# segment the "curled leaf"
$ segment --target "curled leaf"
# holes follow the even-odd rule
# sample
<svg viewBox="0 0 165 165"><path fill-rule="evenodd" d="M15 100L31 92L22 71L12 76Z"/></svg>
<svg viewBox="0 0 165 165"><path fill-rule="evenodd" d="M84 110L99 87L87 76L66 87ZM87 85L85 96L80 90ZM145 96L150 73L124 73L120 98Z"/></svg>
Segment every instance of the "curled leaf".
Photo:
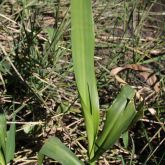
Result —
<svg viewBox="0 0 165 165"><path fill-rule="evenodd" d="M160 91L160 83L158 81L157 76L153 73L155 72L151 69L138 64L129 64L127 65L126 65L122 67L118 67L111 70L111 75L114 76L115 76L116 80L121 83L124 83L125 85L125 81L117 75L120 72L127 69L130 69L141 72L138 74L143 77L146 82L149 86L154 88L155 91L158 92Z"/></svg>

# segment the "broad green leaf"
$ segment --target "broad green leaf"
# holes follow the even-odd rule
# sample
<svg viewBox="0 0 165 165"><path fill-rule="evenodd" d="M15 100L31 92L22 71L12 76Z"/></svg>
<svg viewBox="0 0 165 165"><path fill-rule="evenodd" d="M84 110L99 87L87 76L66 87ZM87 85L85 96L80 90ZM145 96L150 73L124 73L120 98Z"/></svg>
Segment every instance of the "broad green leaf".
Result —
<svg viewBox="0 0 165 165"><path fill-rule="evenodd" d="M134 118L136 114L133 98L135 94L135 91L129 86L124 86L121 91L121 92L117 97L109 109L108 109L105 123L104 127L101 133L96 142L96 150L94 158L91 160L96 160L99 156L112 146L120 137L122 133L126 131Z"/></svg>
<svg viewBox="0 0 165 165"><path fill-rule="evenodd" d="M14 123L10 125L10 128L8 132L7 132L6 147L6 162L8 163L12 160L14 159L15 147L15 124ZM15 121L15 117L14 116L13 121Z"/></svg>
<svg viewBox="0 0 165 165"><path fill-rule="evenodd" d="M71 152L71 150L64 145L59 139L55 137L52 137L48 139L45 143L41 149L39 153L38 162L39 165L41 165L43 160L44 155L49 157L55 160L56 160L64 165L83 165L83 162L79 160L73 152Z"/></svg>
<svg viewBox="0 0 165 165"><path fill-rule="evenodd" d="M92 14L92 7L91 0L71 0L71 33L72 49L73 63L75 76L78 90L81 100L82 107L86 125L87 132L89 145L89 157L92 153L90 152L92 152L96 137L98 131L99 121L99 104L98 95L94 70L94 24Z"/></svg>
<svg viewBox="0 0 165 165"><path fill-rule="evenodd" d="M0 148L3 152L4 154L6 151L6 145L5 141L6 135L7 134L6 131L7 128L6 123L6 118L4 114L0 114L0 147L2 148Z"/></svg>

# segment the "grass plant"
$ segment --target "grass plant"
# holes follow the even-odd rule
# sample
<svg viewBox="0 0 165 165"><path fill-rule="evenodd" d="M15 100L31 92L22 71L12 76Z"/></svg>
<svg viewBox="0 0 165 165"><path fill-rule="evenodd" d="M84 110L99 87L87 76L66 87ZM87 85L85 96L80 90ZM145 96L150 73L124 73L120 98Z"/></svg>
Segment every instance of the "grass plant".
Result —
<svg viewBox="0 0 165 165"><path fill-rule="evenodd" d="M91 0L83 0L79 1L73 0L71 2L71 29L72 49L72 53L74 70L78 91L80 98L81 103L86 126L88 141L88 161L90 165L94 164L97 159L118 140L122 133L126 132L136 115L135 105L133 100L135 92L131 87L127 86L123 87L122 91L115 100L112 105L107 111L106 119L103 130L98 137L99 123L99 104L98 93L96 85L96 80L94 70L94 25L92 13L92 5ZM68 161L64 162L65 158L59 156L62 149L63 148L63 152L69 152L61 143L57 144L55 148L52 148L53 144L53 139L46 142L41 150L39 154L39 161L42 162L43 155L53 158L58 159L62 163L66 165L72 164L76 165L75 160L75 156L71 156L74 161L72 162ZM55 137L54 142L58 141ZM54 151L54 157L52 156ZM59 155L56 155L57 152Z"/></svg>
<svg viewBox="0 0 165 165"><path fill-rule="evenodd" d="M9 163L14 159L15 147L15 123L11 124L10 128L7 132L7 127L6 116L2 114L0 116L0 163L1 165L5 165Z"/></svg>
<svg viewBox="0 0 165 165"><path fill-rule="evenodd" d="M39 152L39 163L48 164L56 164L60 162L64 164L123 164L163 164L165 156L163 152L164 134L164 117L165 77L164 67L165 63L164 38L165 30L164 15L165 7L164 0L145 1L97 0L93 1L81 0L72 0L72 4L67 0L32 0L0 0L0 128L0 160L2 165L11 164L37 164L37 153ZM120 79L116 79L110 72L115 68L128 66L128 64L141 65L153 70L153 74L160 86L159 92L155 92L153 86L148 85L145 79L139 75L143 72L127 69L119 73ZM140 95L144 100L139 107L139 102L136 97ZM143 115L144 117L133 127L129 128ZM129 84L124 87L120 81L121 79ZM130 120L123 118L125 114ZM67 159L62 158L65 153Z"/></svg>

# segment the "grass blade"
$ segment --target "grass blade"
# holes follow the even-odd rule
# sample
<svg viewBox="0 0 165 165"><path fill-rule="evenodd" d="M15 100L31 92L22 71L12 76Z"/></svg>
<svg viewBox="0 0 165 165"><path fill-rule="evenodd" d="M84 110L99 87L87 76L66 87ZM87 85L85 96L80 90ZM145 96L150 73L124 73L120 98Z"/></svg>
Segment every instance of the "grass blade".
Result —
<svg viewBox="0 0 165 165"><path fill-rule="evenodd" d="M93 148L98 130L99 122L99 106L98 95L97 91L95 75L94 70L94 31L91 0L71 0L71 32L72 48L72 52L74 69L76 80L78 90L81 100L82 107L86 125L87 132L89 145L88 147L89 157L91 157Z"/></svg>
<svg viewBox="0 0 165 165"><path fill-rule="evenodd" d="M4 114L0 114L0 146L1 154L1 160L5 159L3 158L2 158L4 155L2 154L6 153L6 144L5 143L6 133L7 135L6 130L7 128L5 115Z"/></svg>
<svg viewBox="0 0 165 165"><path fill-rule="evenodd" d="M96 160L99 156L113 145L119 138L122 133L126 131L134 118L136 114L133 98L135 94L135 92L131 87L127 86L126 86L122 88L121 92L117 97L110 108L108 109L105 124L102 132L98 138L96 142L96 150L94 158L91 160Z"/></svg>
<svg viewBox="0 0 165 165"><path fill-rule="evenodd" d="M4 159L4 155L1 149L0 151L0 165L5 165L6 164Z"/></svg>
<svg viewBox="0 0 165 165"><path fill-rule="evenodd" d="M15 147L15 124L14 123L10 125L10 128L8 132L7 131L6 146L6 162L8 163L12 160L14 159ZM13 121L15 121L15 117L14 116Z"/></svg>
<svg viewBox="0 0 165 165"><path fill-rule="evenodd" d="M43 164L42 163L42 162L44 155L45 155L55 160L56 160L64 165L83 165L83 162L82 162L77 158L75 154L71 152L71 150L64 145L58 138L54 137L50 138L45 142L45 143L41 149L39 153L38 162L39 165Z"/></svg>
<svg viewBox="0 0 165 165"><path fill-rule="evenodd" d="M123 143L125 148L128 148L129 140L129 135L128 131L127 131L123 133L122 136Z"/></svg>

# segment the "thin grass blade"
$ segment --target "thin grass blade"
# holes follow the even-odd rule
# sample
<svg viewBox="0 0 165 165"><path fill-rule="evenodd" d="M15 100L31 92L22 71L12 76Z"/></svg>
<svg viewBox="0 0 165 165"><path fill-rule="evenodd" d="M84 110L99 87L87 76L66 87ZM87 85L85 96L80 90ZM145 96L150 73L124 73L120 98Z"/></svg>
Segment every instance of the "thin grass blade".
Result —
<svg viewBox="0 0 165 165"><path fill-rule="evenodd" d="M82 161L79 160L73 152L71 152L71 150L64 145L59 139L55 137L52 137L48 139L42 147L39 153L38 158L38 164L41 165L44 157L44 155L55 160L56 160L64 165L84 165Z"/></svg>
<svg viewBox="0 0 165 165"><path fill-rule="evenodd" d="M5 140L7 132L6 133L7 127L6 122L6 118L4 114L0 114L0 148L3 152L4 154L6 151L6 145Z"/></svg>
<svg viewBox="0 0 165 165"><path fill-rule="evenodd" d="M72 50L73 62L76 81L78 90L81 100L82 107L86 125L87 132L89 145L89 155L90 157L92 151L98 130L99 122L99 106L98 95L94 70L94 26L92 14L92 7L91 0L71 0L71 32Z"/></svg>
<svg viewBox="0 0 165 165"><path fill-rule="evenodd" d="M10 125L10 128L8 132L7 131L6 146L6 162L8 163L12 160L14 159L15 147L15 124L14 123ZM13 119L13 123L15 120L15 116Z"/></svg>
<svg viewBox="0 0 165 165"><path fill-rule="evenodd" d="M123 143L125 148L128 148L129 140L129 135L128 131L127 131L123 133L122 136Z"/></svg>

